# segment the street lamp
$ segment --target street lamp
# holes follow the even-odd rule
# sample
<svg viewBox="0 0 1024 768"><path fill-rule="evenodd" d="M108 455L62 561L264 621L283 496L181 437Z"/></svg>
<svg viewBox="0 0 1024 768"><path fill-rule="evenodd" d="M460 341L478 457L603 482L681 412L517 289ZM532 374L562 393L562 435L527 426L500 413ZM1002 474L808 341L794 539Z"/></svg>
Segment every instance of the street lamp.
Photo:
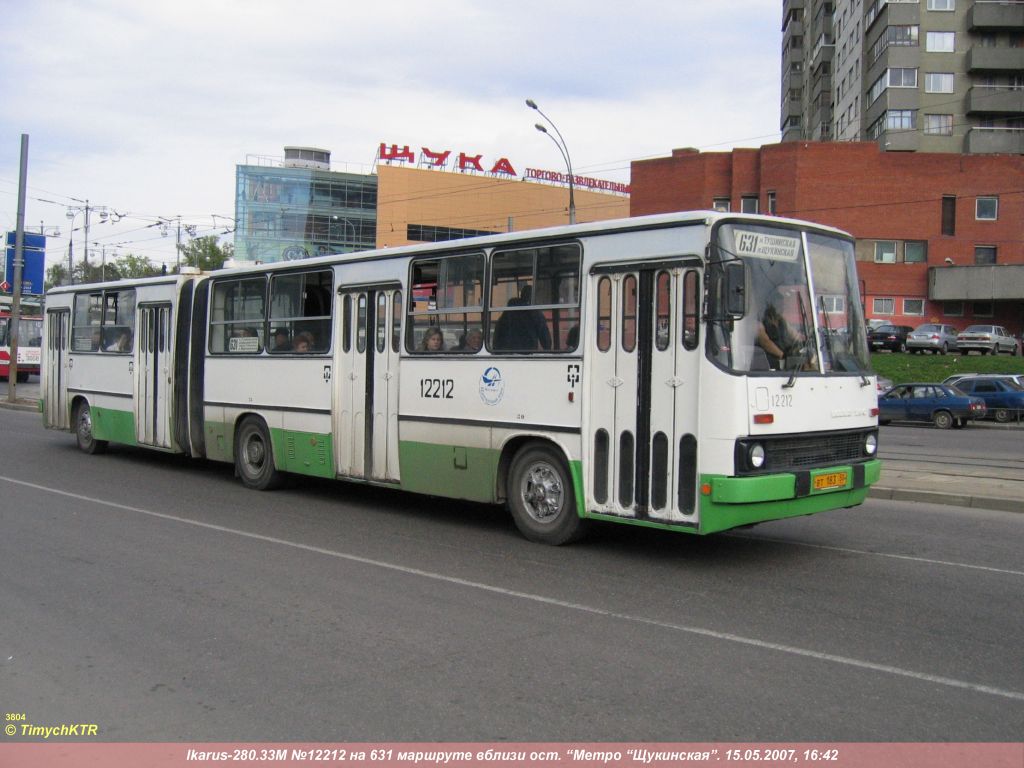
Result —
<svg viewBox="0 0 1024 768"><path fill-rule="evenodd" d="M542 124L535 124L535 128L549 137L560 151L567 166L568 172L569 196L569 218L570 224L576 224L576 213L574 199L574 176L566 143L556 125L543 113L532 99L527 99L525 103L530 108L538 112L541 116L554 130L558 138L556 140Z"/></svg>

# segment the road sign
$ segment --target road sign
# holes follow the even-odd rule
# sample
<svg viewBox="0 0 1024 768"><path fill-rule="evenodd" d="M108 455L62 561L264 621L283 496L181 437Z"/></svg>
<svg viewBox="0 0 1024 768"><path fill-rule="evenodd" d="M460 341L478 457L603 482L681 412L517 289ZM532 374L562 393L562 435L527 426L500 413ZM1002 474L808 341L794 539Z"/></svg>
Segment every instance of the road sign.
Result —
<svg viewBox="0 0 1024 768"><path fill-rule="evenodd" d="M22 294L27 295L42 295L44 288L45 256L46 235L25 233L23 250L24 260L22 271ZM16 232L8 232L6 236L6 246L4 256L0 261L0 292L8 293L12 292L14 277L14 263Z"/></svg>

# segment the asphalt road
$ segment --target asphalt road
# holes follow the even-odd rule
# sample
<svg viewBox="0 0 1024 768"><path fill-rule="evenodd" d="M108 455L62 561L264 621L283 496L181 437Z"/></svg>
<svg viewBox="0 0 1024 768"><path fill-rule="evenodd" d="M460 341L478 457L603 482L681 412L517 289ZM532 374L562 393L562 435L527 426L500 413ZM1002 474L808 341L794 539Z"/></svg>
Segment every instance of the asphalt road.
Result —
<svg viewBox="0 0 1024 768"><path fill-rule="evenodd" d="M606 525L578 545L554 549L524 542L502 510L338 483L302 481L274 494L244 491L226 466L120 447L101 457L80 454L69 434L43 431L37 414L0 409L0 700L6 712L24 712L30 722L96 722L104 741L705 741L1018 741L1024 725L1024 553L1024 514L874 500L855 508L703 539Z"/></svg>

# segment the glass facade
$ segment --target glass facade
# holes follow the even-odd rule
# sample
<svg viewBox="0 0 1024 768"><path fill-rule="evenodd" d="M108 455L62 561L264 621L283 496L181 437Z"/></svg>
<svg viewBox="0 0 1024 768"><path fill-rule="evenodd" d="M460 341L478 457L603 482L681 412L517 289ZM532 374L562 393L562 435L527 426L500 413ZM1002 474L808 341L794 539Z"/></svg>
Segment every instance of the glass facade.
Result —
<svg viewBox="0 0 1024 768"><path fill-rule="evenodd" d="M266 263L307 258L320 255L374 249L376 240L377 177L307 168L238 165L236 176L236 224L234 257L236 261Z"/></svg>

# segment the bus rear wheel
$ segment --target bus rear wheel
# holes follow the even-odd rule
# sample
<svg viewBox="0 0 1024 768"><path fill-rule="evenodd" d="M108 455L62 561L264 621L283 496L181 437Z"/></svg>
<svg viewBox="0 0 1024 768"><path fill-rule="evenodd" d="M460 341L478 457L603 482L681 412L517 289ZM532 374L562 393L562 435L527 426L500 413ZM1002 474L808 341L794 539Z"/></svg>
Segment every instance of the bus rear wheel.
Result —
<svg viewBox="0 0 1024 768"><path fill-rule="evenodd" d="M578 514L573 482L564 460L555 450L546 446L534 445L521 450L515 457L510 470L508 490L508 505L516 526L525 537L532 541L556 546L576 540L585 533L585 522Z"/></svg>
<svg viewBox="0 0 1024 768"><path fill-rule="evenodd" d="M257 490L270 490L278 487L283 483L284 475L275 468L272 445L268 429L262 419L250 417L243 420L236 433L235 450L235 463L236 473L246 487Z"/></svg>
<svg viewBox="0 0 1024 768"><path fill-rule="evenodd" d="M88 454L94 455L106 452L108 441L96 439L93 433L93 425L90 406L87 402L83 401L76 406L74 422L77 442L79 449Z"/></svg>

